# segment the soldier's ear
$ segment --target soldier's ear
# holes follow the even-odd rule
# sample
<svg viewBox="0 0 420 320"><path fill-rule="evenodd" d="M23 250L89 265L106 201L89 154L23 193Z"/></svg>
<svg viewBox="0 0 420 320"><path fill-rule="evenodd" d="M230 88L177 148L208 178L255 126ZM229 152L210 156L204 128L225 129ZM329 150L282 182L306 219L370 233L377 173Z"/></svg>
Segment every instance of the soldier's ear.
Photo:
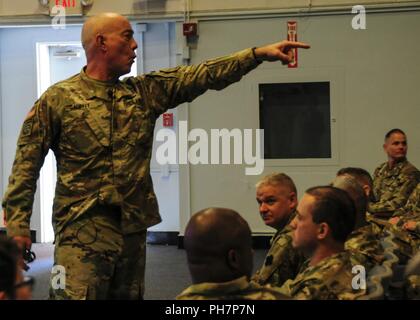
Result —
<svg viewBox="0 0 420 320"><path fill-rule="evenodd" d="M290 192L289 196L290 204L290 208L293 209L297 207L298 203L297 196L295 192Z"/></svg>
<svg viewBox="0 0 420 320"><path fill-rule="evenodd" d="M318 240L324 240L328 237L331 232L331 230L328 224L324 222L323 222L319 224L318 229L318 234L317 236Z"/></svg>
<svg viewBox="0 0 420 320"><path fill-rule="evenodd" d="M105 37L101 34L97 34L95 38L95 43L97 48L99 48L104 51L108 51L106 49L105 41Z"/></svg>
<svg viewBox="0 0 420 320"><path fill-rule="evenodd" d="M241 267L240 265L240 261L238 252L234 249L230 249L228 252L227 257L227 263L230 269L235 271L239 269Z"/></svg>

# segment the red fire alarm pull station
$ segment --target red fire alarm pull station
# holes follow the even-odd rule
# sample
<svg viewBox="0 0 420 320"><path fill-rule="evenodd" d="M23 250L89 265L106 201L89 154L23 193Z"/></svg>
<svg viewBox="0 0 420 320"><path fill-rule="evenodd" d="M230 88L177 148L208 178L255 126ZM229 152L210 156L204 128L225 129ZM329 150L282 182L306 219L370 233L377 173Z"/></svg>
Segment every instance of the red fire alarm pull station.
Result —
<svg viewBox="0 0 420 320"><path fill-rule="evenodd" d="M183 24L183 35L186 36L197 36L197 23L193 22L186 22L184 23Z"/></svg>
<svg viewBox="0 0 420 320"><path fill-rule="evenodd" d="M163 116L163 126L166 127L173 127L173 113L164 113Z"/></svg>
<svg viewBox="0 0 420 320"><path fill-rule="evenodd" d="M297 41L297 22L295 21L288 21L287 24L287 39L290 41ZM288 64L288 68L297 68L298 66L298 53L297 48L292 48L293 52L294 60Z"/></svg>

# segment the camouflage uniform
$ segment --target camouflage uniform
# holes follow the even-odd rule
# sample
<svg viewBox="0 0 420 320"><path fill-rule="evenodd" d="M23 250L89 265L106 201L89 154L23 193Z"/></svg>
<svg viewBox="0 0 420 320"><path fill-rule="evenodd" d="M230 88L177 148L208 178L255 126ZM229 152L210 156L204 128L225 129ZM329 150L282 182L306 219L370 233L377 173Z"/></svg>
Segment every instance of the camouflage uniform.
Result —
<svg viewBox="0 0 420 320"><path fill-rule="evenodd" d="M407 201L406 205L402 208L396 211L394 215L395 216L405 221L412 220L418 218L420 215L420 183L419 183L411 194Z"/></svg>
<svg viewBox="0 0 420 320"><path fill-rule="evenodd" d="M50 148L54 151L57 162L57 182L53 210L53 228L58 239L76 221L96 214L107 219L106 225L116 224L110 216L119 216L118 230L108 229L113 230L115 238L136 233L140 239L145 239L146 228L161 222L150 173L150 162L152 153L153 133L156 120L163 112L184 102L191 101L209 89L221 90L259 65L251 48L232 55L211 60L196 66L182 66L114 82L107 82L91 79L84 72L51 86L34 105L24 122L17 144L17 149L9 184L2 204L6 214L8 236L29 236L29 225L37 179L45 156ZM129 258L144 262L144 240L136 245L141 257ZM56 264L61 264L62 259L60 248L55 252ZM84 279L84 286L93 284ZM113 252L121 250L112 245ZM67 240L68 247L75 247ZM144 282L138 279L139 287ZM81 257L76 251L74 257ZM56 243L60 247L60 238ZM87 247L95 247L88 243ZM105 243L103 249L107 250Z"/></svg>
<svg viewBox="0 0 420 320"><path fill-rule="evenodd" d="M382 264L384 260L384 250L382 246L379 238L375 232L373 224L367 224L367 225L353 231L349 236L345 244L345 249L351 253L352 265L361 265L365 267L367 271L373 268L374 266Z"/></svg>
<svg viewBox="0 0 420 320"><path fill-rule="evenodd" d="M410 275L406 280L406 291L407 299L412 300L420 300L420 275Z"/></svg>
<svg viewBox="0 0 420 320"><path fill-rule="evenodd" d="M280 300L289 299L289 298L280 293L277 289L266 286L262 286L253 282L249 282L245 276L228 282L218 283L203 283L192 285L186 289L175 298L178 300Z"/></svg>
<svg viewBox="0 0 420 320"><path fill-rule="evenodd" d="M270 241L271 246L268 252L263 265L260 270L259 269L251 279L261 285L269 284L276 287L280 287L287 279L294 279L305 260L302 253L292 247L292 230L290 223L295 217L296 213L294 212L290 217L286 227L276 233Z"/></svg>
<svg viewBox="0 0 420 320"><path fill-rule="evenodd" d="M394 212L402 207L406 204L408 198L413 190L420 181L419 171L410 163L406 160L400 162L390 169L387 162L382 164L375 170L373 180L373 190L376 200L376 202L369 203L368 211L377 216L390 217Z"/></svg>
<svg viewBox="0 0 420 320"><path fill-rule="evenodd" d="M398 234L402 233L406 234L412 247L413 253L414 253L419 249L420 245L420 184L418 184L416 188L412 193L409 198L406 205L395 213L394 215L400 218L398 222L394 227L393 231ZM410 221L412 221L416 223L414 230L407 230L403 228L404 224Z"/></svg>
<svg viewBox="0 0 420 320"><path fill-rule="evenodd" d="M352 280L355 275L352 272L352 264L349 252L343 250L343 252L333 255L324 259L314 266L309 266L309 261L306 262L302 268L302 270L295 279L286 281L279 290L286 295L301 300L328 300L332 299L349 300L353 300L366 294L365 289L352 289Z"/></svg>

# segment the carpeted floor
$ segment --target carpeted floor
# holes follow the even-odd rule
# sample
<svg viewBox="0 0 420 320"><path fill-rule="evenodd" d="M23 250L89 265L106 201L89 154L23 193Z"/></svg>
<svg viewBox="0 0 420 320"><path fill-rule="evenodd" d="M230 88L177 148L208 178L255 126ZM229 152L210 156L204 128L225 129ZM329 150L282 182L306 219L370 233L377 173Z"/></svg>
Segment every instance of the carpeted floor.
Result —
<svg viewBox="0 0 420 320"><path fill-rule="evenodd" d="M145 300L167 300L172 299L190 284L190 278L186 260L185 250L179 249L175 246L155 245L147 245L146 275ZM36 282L33 293L33 299L42 300L48 298L48 289L51 267L53 263L53 252L54 248L52 244L33 244L33 250L36 254L37 258L34 262L30 264L30 269L28 275L34 276ZM254 261L254 269L258 269L261 265L265 257L266 250L255 250Z"/></svg>

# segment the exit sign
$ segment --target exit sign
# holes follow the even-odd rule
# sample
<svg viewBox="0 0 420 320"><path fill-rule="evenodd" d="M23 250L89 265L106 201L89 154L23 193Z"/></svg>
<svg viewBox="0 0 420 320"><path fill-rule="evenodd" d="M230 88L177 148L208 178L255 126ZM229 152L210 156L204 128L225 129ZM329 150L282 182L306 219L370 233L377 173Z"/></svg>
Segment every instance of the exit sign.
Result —
<svg viewBox="0 0 420 320"><path fill-rule="evenodd" d="M51 0L49 1L50 11L50 15L54 15L58 12L56 11L58 10L63 13L64 16L81 16L83 12L83 8L81 2L81 0ZM56 7L54 11L53 8Z"/></svg>

